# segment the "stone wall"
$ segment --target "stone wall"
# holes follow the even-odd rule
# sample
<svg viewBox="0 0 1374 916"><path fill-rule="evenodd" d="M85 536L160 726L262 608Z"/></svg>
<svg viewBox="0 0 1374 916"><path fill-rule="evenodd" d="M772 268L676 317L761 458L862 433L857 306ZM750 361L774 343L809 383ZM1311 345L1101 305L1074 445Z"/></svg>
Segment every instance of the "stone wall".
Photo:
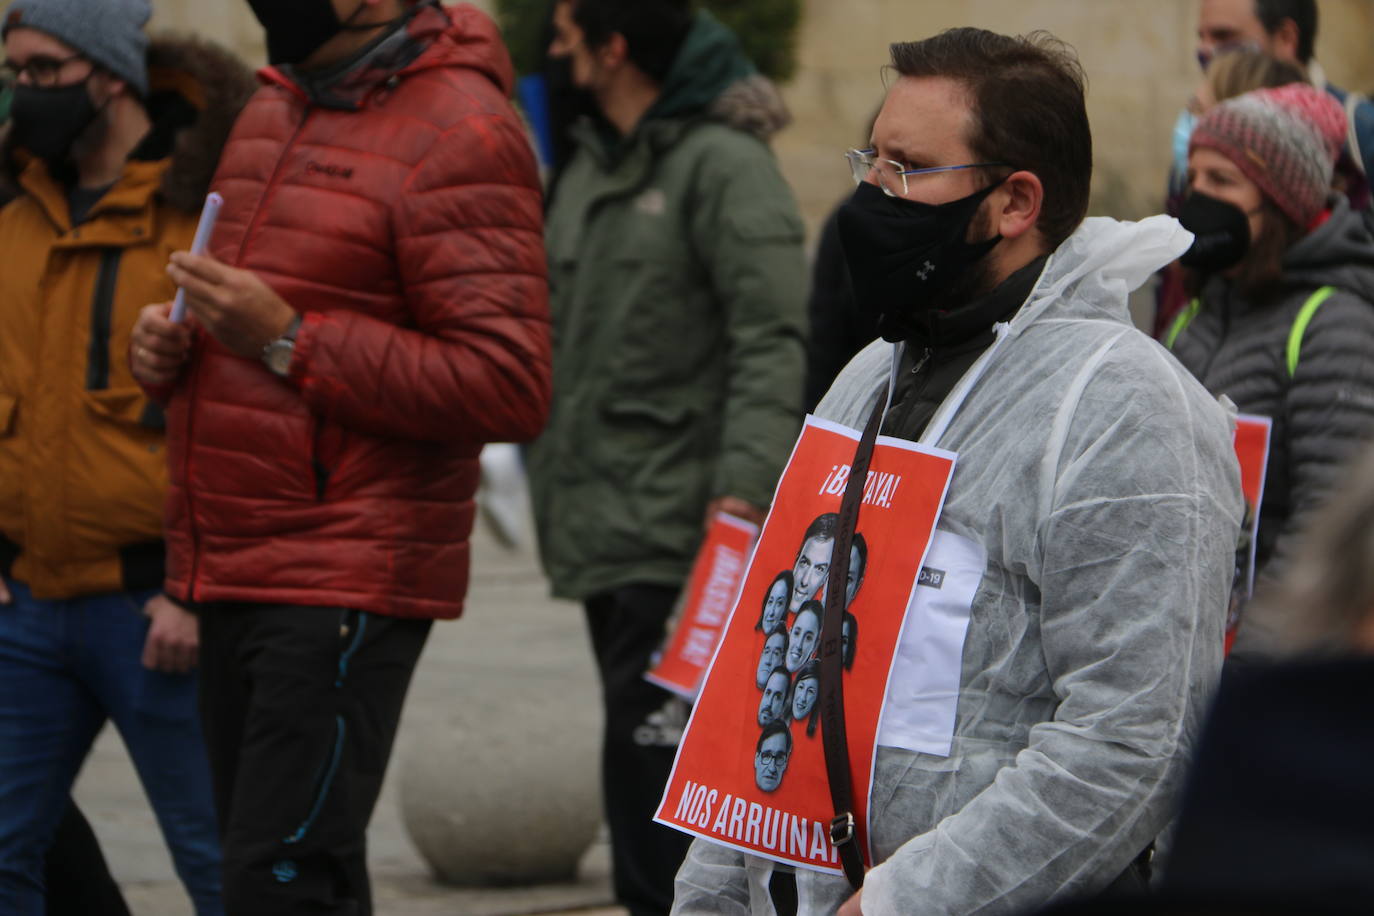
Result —
<svg viewBox="0 0 1374 916"><path fill-rule="evenodd" d="M881 71L890 41L920 38L954 25L974 25L1014 34L1045 28L1077 48L1090 80L1089 105L1096 145L1093 212L1135 218L1157 210L1167 169L1173 120L1199 77L1192 51L1198 0L806 0L798 74L784 92L797 122L777 140L777 149L811 228L815 228L850 185L841 156L846 148L860 143L883 92ZM1320 0L1322 18L1318 54L1334 83L1367 91L1374 89L1374 56L1369 49L1369 36L1374 34L1374 4L1367 0ZM244 0L154 0L156 27L194 31L223 41L254 62L262 62L261 33ZM489 10L490 0L477 3Z"/></svg>
<svg viewBox="0 0 1374 916"><path fill-rule="evenodd" d="M807 0L799 72L785 93L797 122L777 143L788 176L813 229L851 184L842 157L843 150L864 140L870 119L883 95L882 69L890 41L923 38L949 26L972 25L1012 34L1047 29L1076 48L1089 77L1089 110L1096 146L1092 212L1132 219L1158 211L1169 162L1173 122L1200 77L1193 50L1199 0ZM1322 0L1318 55L1333 82L1366 91L1374 87L1374 58L1367 39L1374 33L1374 4L1364 0Z"/></svg>

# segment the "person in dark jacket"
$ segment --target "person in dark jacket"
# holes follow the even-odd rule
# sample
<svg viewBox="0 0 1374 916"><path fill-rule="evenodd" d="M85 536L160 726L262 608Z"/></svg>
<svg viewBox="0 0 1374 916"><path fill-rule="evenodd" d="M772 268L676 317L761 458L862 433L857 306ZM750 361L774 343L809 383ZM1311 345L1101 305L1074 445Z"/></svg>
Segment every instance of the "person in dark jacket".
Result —
<svg viewBox="0 0 1374 916"><path fill-rule="evenodd" d="M857 306L837 226L840 209L849 198L847 194L831 212L822 226L811 272L812 283L807 305L810 328L807 346L807 364L804 403L807 411L813 411L845 365L866 346L878 337L876 319ZM868 121L861 145L866 148L871 142L877 111Z"/></svg>
<svg viewBox="0 0 1374 916"><path fill-rule="evenodd" d="M576 149L553 192L548 213L551 306L556 332L554 404L548 428L531 450L530 475L541 557L555 595L583 602L601 678L607 719L603 747L603 782L617 900L635 916L665 914L671 905L673 876L689 842L686 836L652 821L671 767L686 710L680 699L643 679L702 539L704 521L720 509L760 523L799 427L804 367L805 281L801 220L767 140L788 121L776 88L757 73L728 29L684 0L561 0L554 11L558 34L549 52L568 61L573 82L593 98L598 114L575 128Z"/></svg>
<svg viewBox="0 0 1374 916"><path fill-rule="evenodd" d="M364 832L378 795L409 681L433 620L458 617L466 588L479 450L488 441L528 441L542 428L549 403L550 348L540 186L532 152L509 100L514 71L492 20L469 4L444 8L432 0L250 0L266 29L270 66L231 135L213 185L225 201L207 257L175 253L168 273L185 291L198 333L170 321L167 303L143 309L131 354L137 377L169 399L168 591L199 608L203 636L202 706L224 841L226 905L234 913L370 913Z"/></svg>
<svg viewBox="0 0 1374 916"><path fill-rule="evenodd" d="M1193 133L1189 163L1191 194L1182 207L1181 221L1199 237L1183 260L1198 294L1165 336L1178 358L1212 392L1229 396L1243 413L1270 417L1273 424L1256 551L1256 569L1261 578L1274 579L1289 557L1295 536L1330 493L1335 474L1358 446L1374 434L1374 244L1363 222L1341 195L1330 192L1332 172L1344 133L1344 113L1330 96L1308 85L1253 91L1209 110ZM1256 608L1242 619L1233 656L1242 658L1275 650L1275 623Z"/></svg>
<svg viewBox="0 0 1374 916"><path fill-rule="evenodd" d="M808 341L805 403L808 410L814 409L848 361L878 336L876 324L872 317L857 307L839 237L837 206L823 225L812 270L812 286L808 301L810 332Z"/></svg>

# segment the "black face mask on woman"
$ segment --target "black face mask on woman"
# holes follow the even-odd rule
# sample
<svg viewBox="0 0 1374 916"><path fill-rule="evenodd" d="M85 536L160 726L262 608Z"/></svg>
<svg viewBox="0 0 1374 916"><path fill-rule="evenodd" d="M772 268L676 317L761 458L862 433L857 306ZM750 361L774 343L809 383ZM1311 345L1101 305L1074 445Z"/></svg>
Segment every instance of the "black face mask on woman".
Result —
<svg viewBox="0 0 1374 916"><path fill-rule="evenodd" d="M896 343L908 336L912 315L929 305L973 265L984 257L1002 240L1002 235L970 244L965 237L982 202L1003 182L999 181L963 198L937 206L889 196L875 184L861 183L850 200L838 212L837 225L859 312L875 320L883 339Z"/></svg>
<svg viewBox="0 0 1374 916"><path fill-rule="evenodd" d="M344 31L363 31L377 28L378 24L355 25L354 21L368 5L361 0L349 17L340 20L331 0L249 0L249 5L266 32L269 63L274 64L299 64L336 35Z"/></svg>
<svg viewBox="0 0 1374 916"><path fill-rule="evenodd" d="M12 139L15 144L41 159L51 162L61 162L69 158L73 145L101 114L89 95L87 80L72 85L50 88L22 85L15 85L11 109Z"/></svg>
<svg viewBox="0 0 1374 916"><path fill-rule="evenodd" d="M1196 236L1192 245L1180 258L1180 263L1187 268L1206 273L1223 271L1238 264L1249 250L1251 240L1248 215L1235 205L1193 190L1183 202L1179 216L1180 223Z"/></svg>

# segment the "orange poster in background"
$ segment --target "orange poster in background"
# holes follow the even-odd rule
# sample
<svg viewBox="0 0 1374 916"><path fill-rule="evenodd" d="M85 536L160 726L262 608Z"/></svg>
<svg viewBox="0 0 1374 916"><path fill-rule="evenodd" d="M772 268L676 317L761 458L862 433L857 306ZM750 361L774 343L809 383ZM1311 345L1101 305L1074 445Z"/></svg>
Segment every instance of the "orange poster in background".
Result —
<svg viewBox="0 0 1374 916"><path fill-rule="evenodd" d="M826 831L833 815L819 726L819 665L816 657L838 512L859 432L810 417L783 476L735 606L683 738L656 820L710 841L807 868L839 874L838 855ZM880 436L874 452L854 541L842 623L845 718L853 779L859 849L869 861L867 808L877 734L896 647L955 464L954 454Z"/></svg>
<svg viewBox="0 0 1374 916"><path fill-rule="evenodd" d="M693 566L686 591L687 597L672 638L655 667L645 675L646 679L689 700L696 698L707 668L721 637L729 613L734 606L744 575L750 552L758 536L759 527L755 524L723 512L714 517Z"/></svg>
<svg viewBox="0 0 1374 916"><path fill-rule="evenodd" d="M1251 415L1238 415L1233 443L1240 466L1242 491L1245 503L1245 513L1236 558L1235 576L1228 615L1225 640L1225 651L1229 654L1240 624L1244 605L1253 593L1257 544L1261 507L1271 438L1272 420L1266 417Z"/></svg>

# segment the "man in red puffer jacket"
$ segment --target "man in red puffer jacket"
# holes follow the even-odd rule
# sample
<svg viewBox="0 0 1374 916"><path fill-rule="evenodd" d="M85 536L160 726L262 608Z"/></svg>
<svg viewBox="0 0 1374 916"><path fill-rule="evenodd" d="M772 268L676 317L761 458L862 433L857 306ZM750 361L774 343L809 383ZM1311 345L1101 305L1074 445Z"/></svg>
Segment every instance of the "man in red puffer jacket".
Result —
<svg viewBox="0 0 1374 916"><path fill-rule="evenodd" d="M522 127L508 104L512 67L491 21L473 7L441 8L435 0L249 0L267 32L270 66L227 145L213 186L225 200L207 258L176 253L168 273L187 293L191 326L173 323L166 303L142 311L129 354L138 380L168 401L167 593L199 611L202 629L202 713L214 774L224 845L226 902L229 913L370 913L364 841L410 677L432 620L458 617L466 587L478 452L485 441L525 441L540 432L549 402L550 351L539 181Z"/></svg>

